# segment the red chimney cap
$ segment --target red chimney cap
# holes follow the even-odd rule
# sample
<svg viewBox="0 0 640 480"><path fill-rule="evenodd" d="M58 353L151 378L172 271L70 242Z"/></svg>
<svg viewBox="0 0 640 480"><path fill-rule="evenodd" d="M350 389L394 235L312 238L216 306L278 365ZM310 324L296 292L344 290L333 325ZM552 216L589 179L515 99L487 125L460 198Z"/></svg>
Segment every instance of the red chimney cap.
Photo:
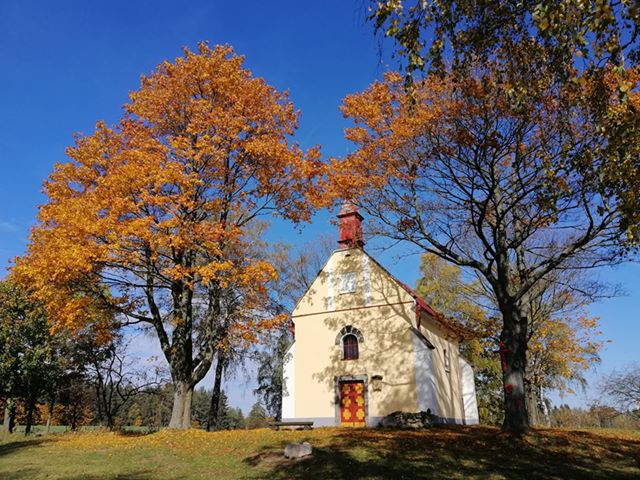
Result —
<svg viewBox="0 0 640 480"><path fill-rule="evenodd" d="M338 219L349 215L354 214L362 220L364 218L359 212L357 207L352 203L347 201L342 205L341 209L337 215Z"/></svg>
<svg viewBox="0 0 640 480"><path fill-rule="evenodd" d="M362 232L362 222L364 217L359 213L357 207L350 202L345 202L337 216L339 220L339 237L338 242L342 248L362 247L364 244Z"/></svg>

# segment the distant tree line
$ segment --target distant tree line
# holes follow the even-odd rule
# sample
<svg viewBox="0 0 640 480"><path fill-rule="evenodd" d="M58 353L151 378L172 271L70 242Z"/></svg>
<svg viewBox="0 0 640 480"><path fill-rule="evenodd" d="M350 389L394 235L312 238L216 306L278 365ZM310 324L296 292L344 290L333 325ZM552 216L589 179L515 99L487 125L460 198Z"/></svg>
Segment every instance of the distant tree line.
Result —
<svg viewBox="0 0 640 480"><path fill-rule="evenodd" d="M77 381L68 389L61 391L52 411L48 408L47 398L42 397L36 405L31 419L30 430L36 425L42 425L48 431L51 427L62 426L73 431L86 426L107 427L106 421L101 415L98 399L92 384ZM122 405L113 417L113 426L117 428L134 427L152 431L168 427L171 415L172 387L168 382L158 386L148 387ZM240 408L230 407L226 393L222 391L220 397L219 416L210 430L222 430L266 428L273 419L268 415L260 402L256 402L246 417ZM201 388L194 390L192 428L207 428L208 414L212 391ZM22 425L27 426L28 418L28 406L24 398L13 398L8 401L7 397L0 399L0 407L5 413L5 423L7 419L7 409L13 409L12 429ZM3 425L7 431L9 424Z"/></svg>
<svg viewBox="0 0 640 480"><path fill-rule="evenodd" d="M10 433L19 425L25 425L25 434L31 433L34 425L44 425L48 431L52 426L63 425L72 430L89 425L114 429L128 426L158 429L170 425L174 388L162 372L154 368L141 368L140 363L128 355L126 338L113 325L105 330L90 328L73 333L51 331L43 309L27 295L24 289L8 280L0 282L0 408L3 413L3 430ZM260 403L256 403L246 419L240 409L231 407L224 391L220 389L220 377L216 376L215 386L210 390L200 388L194 391L192 427L211 430L265 427L271 419ZM268 349L264 349L260 358L268 358Z"/></svg>
<svg viewBox="0 0 640 480"><path fill-rule="evenodd" d="M550 411L550 422L552 427L573 428L613 428L636 429L640 428L640 420L638 416L638 412L623 412L613 407L604 405L594 404L586 408L572 408L565 404L563 404L558 407L553 407Z"/></svg>

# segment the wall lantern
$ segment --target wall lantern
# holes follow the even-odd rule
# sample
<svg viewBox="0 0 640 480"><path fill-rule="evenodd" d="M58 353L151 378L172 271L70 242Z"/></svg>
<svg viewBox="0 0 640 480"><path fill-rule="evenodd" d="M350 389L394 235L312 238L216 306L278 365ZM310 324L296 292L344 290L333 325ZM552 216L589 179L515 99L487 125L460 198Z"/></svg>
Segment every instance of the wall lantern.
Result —
<svg viewBox="0 0 640 480"><path fill-rule="evenodd" d="M371 379L371 384L373 392L374 391L381 391L382 389L382 379L383 379L382 375L373 375Z"/></svg>

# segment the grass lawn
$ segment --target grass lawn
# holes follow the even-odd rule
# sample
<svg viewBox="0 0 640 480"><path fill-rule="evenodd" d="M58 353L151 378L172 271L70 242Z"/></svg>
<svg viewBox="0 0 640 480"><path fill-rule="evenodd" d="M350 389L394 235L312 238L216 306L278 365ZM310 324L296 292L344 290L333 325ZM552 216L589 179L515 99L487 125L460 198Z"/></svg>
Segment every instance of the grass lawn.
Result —
<svg viewBox="0 0 640 480"><path fill-rule="evenodd" d="M0 480L48 479L90 480L203 479L403 479L636 479L640 478L640 433L608 430L577 431L544 429L536 430L520 439L501 434L497 429L486 427L440 427L422 431L395 431L330 428L296 432L263 430L214 432L165 430L152 434L70 433L28 438L18 435L0 435ZM310 441L314 448L314 456L296 461L284 460L282 453L284 445L292 441Z"/></svg>

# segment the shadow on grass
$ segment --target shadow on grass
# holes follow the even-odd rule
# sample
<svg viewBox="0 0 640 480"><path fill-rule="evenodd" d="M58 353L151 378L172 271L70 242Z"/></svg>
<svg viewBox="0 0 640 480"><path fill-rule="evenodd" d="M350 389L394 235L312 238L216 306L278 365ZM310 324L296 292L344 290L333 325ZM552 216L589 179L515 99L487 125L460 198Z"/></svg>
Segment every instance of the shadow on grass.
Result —
<svg viewBox="0 0 640 480"><path fill-rule="evenodd" d="M68 477L64 480L147 480L156 479L157 477L153 475L151 471L140 471L136 472L123 474L97 475L90 475L84 474L76 476Z"/></svg>
<svg viewBox="0 0 640 480"><path fill-rule="evenodd" d="M64 480L149 480L157 478L150 472L146 471L137 472L124 474L108 474L102 475L84 474L80 474L76 476L66 476ZM3 475L2 480L29 480L34 478L42 478L42 470L30 469L22 469L22 470ZM60 477L52 477L56 479Z"/></svg>
<svg viewBox="0 0 640 480"><path fill-rule="evenodd" d="M13 453L25 448L30 448L47 442L49 440L43 439L36 439L28 437L22 437L21 439L13 441L9 441L5 443L0 443L0 457L2 457Z"/></svg>
<svg viewBox="0 0 640 480"><path fill-rule="evenodd" d="M266 448L243 461L254 468L250 476L274 480L283 479L326 478L352 480L360 478L375 479L431 479L450 480L456 478L487 478L568 479L640 479L640 438L635 440L607 437L588 432L548 430L536 430L521 438L504 435L497 429L486 427L440 427L425 431L339 430L333 435L315 443L312 457L292 461L283 459L283 449Z"/></svg>
<svg viewBox="0 0 640 480"><path fill-rule="evenodd" d="M104 433L111 433L115 434L119 436L128 437L143 437L158 432L146 431L138 431L121 429L111 430L105 430Z"/></svg>

